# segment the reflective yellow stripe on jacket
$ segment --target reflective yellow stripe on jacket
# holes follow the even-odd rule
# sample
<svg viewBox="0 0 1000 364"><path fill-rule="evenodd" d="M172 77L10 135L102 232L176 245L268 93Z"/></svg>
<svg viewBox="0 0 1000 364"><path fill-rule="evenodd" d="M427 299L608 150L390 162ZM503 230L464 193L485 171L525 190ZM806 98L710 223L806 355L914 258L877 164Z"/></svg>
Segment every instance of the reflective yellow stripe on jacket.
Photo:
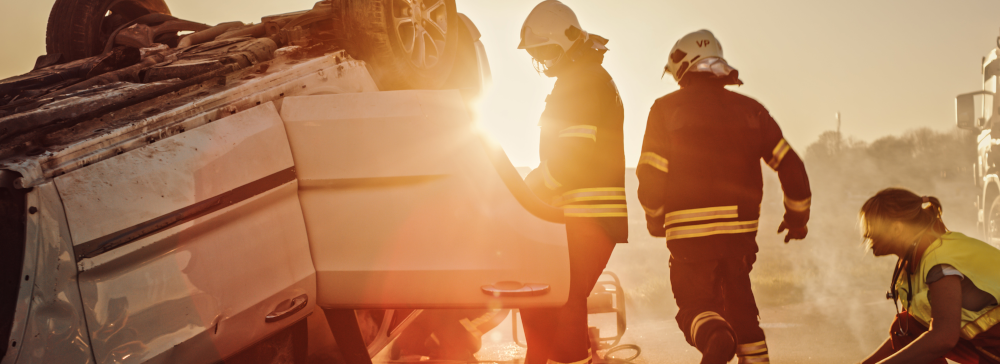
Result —
<svg viewBox="0 0 1000 364"><path fill-rule="evenodd" d="M665 215L664 227L679 223L687 222L719 219L734 218L738 218L737 208L737 205L727 206L704 208L684 210L675 211Z"/></svg>
<svg viewBox="0 0 1000 364"><path fill-rule="evenodd" d="M624 187L609 187L607 188L586 188L569 191L563 194L560 199L560 204L568 204L591 201L625 201L625 191Z"/></svg>
<svg viewBox="0 0 1000 364"><path fill-rule="evenodd" d="M666 236L667 240L699 237L722 234L733 234L757 231L758 221L754 221L741 221L721 222L674 227L666 230Z"/></svg>
<svg viewBox="0 0 1000 364"><path fill-rule="evenodd" d="M638 166L647 165L652 167L665 173L669 172L668 171L668 160L665 158L655 153L651 152L645 152L641 154L638 164Z"/></svg>
<svg viewBox="0 0 1000 364"><path fill-rule="evenodd" d="M601 205L570 205L564 207L564 215L568 217L627 217L627 209L625 204L605 204Z"/></svg>
<svg viewBox="0 0 1000 364"><path fill-rule="evenodd" d="M564 215L570 217L627 217L627 210L625 202L625 191L624 187L605 187L601 188L588 188L572 190L562 194L556 206L562 206L564 210Z"/></svg>
<svg viewBox="0 0 1000 364"><path fill-rule="evenodd" d="M797 212L804 212L810 209L811 205L811 197L801 200L795 200L788 198L786 195L784 198L784 204L789 210Z"/></svg>
<svg viewBox="0 0 1000 364"><path fill-rule="evenodd" d="M592 125L575 125L562 130L558 133L558 137L562 138L565 137L577 137L581 138L590 139L596 142L597 134L597 127Z"/></svg>
<svg viewBox="0 0 1000 364"><path fill-rule="evenodd" d="M772 157L768 164L771 168L775 170L779 167L781 162L785 156L791 149L790 145L786 141L785 139L781 139L774 148L772 152Z"/></svg>

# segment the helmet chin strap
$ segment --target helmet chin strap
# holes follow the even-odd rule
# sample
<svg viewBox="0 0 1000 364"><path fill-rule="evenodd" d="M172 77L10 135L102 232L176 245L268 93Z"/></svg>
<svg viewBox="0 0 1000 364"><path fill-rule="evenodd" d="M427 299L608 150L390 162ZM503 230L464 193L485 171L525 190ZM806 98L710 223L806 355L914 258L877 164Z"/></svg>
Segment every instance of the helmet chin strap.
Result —
<svg viewBox="0 0 1000 364"><path fill-rule="evenodd" d="M562 51L559 56L554 59L550 60L540 61L536 59L532 58L533 66L537 73L542 74L559 65L562 61L566 55L566 51Z"/></svg>

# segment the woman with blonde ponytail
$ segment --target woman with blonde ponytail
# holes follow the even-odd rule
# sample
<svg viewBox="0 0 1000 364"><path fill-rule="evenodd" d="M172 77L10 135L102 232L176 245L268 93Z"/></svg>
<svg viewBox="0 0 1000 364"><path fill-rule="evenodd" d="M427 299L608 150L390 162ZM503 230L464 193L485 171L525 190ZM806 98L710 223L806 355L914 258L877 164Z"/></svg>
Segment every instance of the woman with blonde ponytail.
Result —
<svg viewBox="0 0 1000 364"><path fill-rule="evenodd" d="M997 304L1000 297L1000 251L986 243L947 229L941 217L943 209L938 198L918 195L905 189L889 188L881 191L866 201L860 211L862 232L868 246L875 256L895 255L898 259L887 296L897 304L897 315L891 327L889 338L862 363L934 363L946 364L946 358L961 363L1000 364L1000 311Z"/></svg>

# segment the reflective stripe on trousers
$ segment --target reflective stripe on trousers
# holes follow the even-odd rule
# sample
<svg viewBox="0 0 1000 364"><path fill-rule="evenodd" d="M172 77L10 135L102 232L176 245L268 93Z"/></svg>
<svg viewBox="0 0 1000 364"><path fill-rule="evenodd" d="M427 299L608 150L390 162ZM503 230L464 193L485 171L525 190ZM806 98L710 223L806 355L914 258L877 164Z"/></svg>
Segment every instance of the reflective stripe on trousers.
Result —
<svg viewBox="0 0 1000 364"><path fill-rule="evenodd" d="M740 356L738 360L738 364L769 364L769 355L765 353L765 354L746 356Z"/></svg>
<svg viewBox="0 0 1000 364"><path fill-rule="evenodd" d="M696 340L698 331L701 326L706 323L710 321L717 320L725 322L725 320L722 316L715 312L710 311L706 311L696 316L692 322L690 336L695 347L698 347Z"/></svg>
<svg viewBox="0 0 1000 364"><path fill-rule="evenodd" d="M769 363L769 356L766 341L761 341L757 342L738 345L737 349L738 363L745 364L754 364Z"/></svg>

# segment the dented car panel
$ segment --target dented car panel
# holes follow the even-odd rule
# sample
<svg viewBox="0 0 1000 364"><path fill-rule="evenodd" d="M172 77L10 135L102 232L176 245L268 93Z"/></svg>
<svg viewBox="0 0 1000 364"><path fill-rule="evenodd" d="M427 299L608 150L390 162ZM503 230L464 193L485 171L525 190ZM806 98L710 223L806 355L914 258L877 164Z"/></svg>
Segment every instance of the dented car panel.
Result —
<svg viewBox="0 0 1000 364"><path fill-rule="evenodd" d="M311 311L315 301L315 280L293 173L284 178L268 178L293 167L286 135L273 104L268 103L56 178L63 197L79 263L81 291L97 362L143 362L165 354L173 361L229 357L305 317ZM104 245L151 221L166 223L126 241L124 245ZM177 215L205 200L225 207ZM241 195L225 194L252 185L254 190ZM268 317L292 309L296 311L275 320ZM111 220L104 216L121 216Z"/></svg>

